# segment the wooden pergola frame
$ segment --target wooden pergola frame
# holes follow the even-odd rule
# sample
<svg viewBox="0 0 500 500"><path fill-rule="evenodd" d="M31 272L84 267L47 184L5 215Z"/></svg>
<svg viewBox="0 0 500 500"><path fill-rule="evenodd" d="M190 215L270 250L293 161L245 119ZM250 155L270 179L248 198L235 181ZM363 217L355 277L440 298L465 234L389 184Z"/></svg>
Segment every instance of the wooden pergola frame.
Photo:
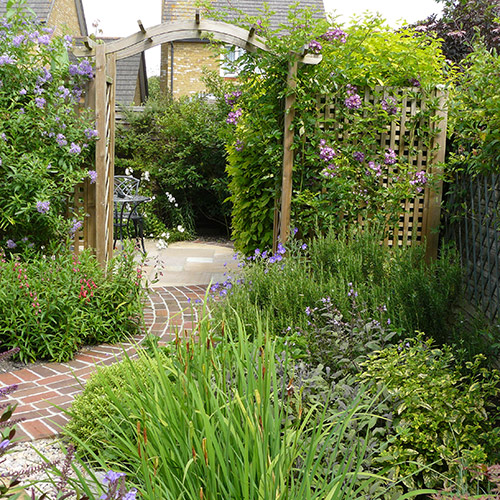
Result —
<svg viewBox="0 0 500 500"><path fill-rule="evenodd" d="M99 139L96 146L95 163L97 178L95 185L87 185L85 208L90 223L84 233L84 245L95 248L97 259L103 265L110 259L113 249L113 195L114 165L116 61L133 55L167 42L195 39L208 39L240 47L251 52L259 50L270 52L263 40L257 36L255 27L248 30L222 22L201 19L198 11L192 21L168 22L146 29L138 20L140 30L134 34L106 44L99 44L88 37L83 46L75 48L73 52L76 57L89 57L95 59L95 77L89 89L86 102L87 106L95 109L96 127ZM275 217L274 238L274 246L279 239L284 243L289 234L293 163L293 124L297 69L298 63L315 64L321 62L321 55L303 53L294 55L289 65L287 84L289 91L285 103L283 157L283 170L281 204L281 217Z"/></svg>

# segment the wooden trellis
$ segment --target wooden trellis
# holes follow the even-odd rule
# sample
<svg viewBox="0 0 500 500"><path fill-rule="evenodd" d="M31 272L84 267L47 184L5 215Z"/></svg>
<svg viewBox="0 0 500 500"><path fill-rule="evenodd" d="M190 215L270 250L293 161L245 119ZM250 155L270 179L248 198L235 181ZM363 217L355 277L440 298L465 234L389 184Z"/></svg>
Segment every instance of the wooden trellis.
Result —
<svg viewBox="0 0 500 500"><path fill-rule="evenodd" d="M255 33L255 27L248 30L232 25L216 21L202 20L197 12L194 20L188 21L163 23L146 30L139 20L140 31L128 37L105 44L99 44L87 38L86 46L75 48L73 52L76 57L89 57L95 59L95 79L90 89L86 104L95 109L96 123L99 138L97 143L95 160L96 164L97 180L94 185L85 184L84 206L87 214L86 227L83 232L84 246L95 248L98 261L104 265L112 255L113 235L113 180L114 176L115 98L116 61L130 56L164 43L181 40L208 39L240 47L252 52L259 50L269 51L266 45ZM288 215L288 220L282 217L282 227L289 227L289 204L286 193L291 192L291 176L293 161L291 150L294 132L286 128L284 149L283 170L289 177L289 182L284 184L285 189L283 195L285 211ZM304 53L296 55L296 61L307 64L318 64L322 56ZM292 72L288 81L289 85L293 85L294 76Z"/></svg>
<svg viewBox="0 0 500 500"><path fill-rule="evenodd" d="M439 166L444 160L447 123L447 116L445 95L442 91L436 90L430 93L426 99L438 100L438 106L433 116L427 118L427 123L417 123L418 133L414 133L415 128L408 125L426 106L426 100L418 88L397 90L378 87L373 90L364 90L364 102L374 105L378 100L399 94L401 98L398 114L385 131L377 136L378 149L383 151L390 147L397 155L405 158L418 171L422 170L430 174L440 174ZM405 246L425 241L427 259L437 257L442 191L442 182L439 178L426 187L420 196L402 202L402 208L398 224L394 227L389 228L388 236L385 242L388 246ZM327 102L325 97L319 97L319 107L322 111L319 119L321 128L333 131L338 142L349 141L349 123L342 119L339 110L345 104L337 101ZM423 131L428 126L433 132L433 136L428 147ZM382 182L387 185L390 165L383 176Z"/></svg>

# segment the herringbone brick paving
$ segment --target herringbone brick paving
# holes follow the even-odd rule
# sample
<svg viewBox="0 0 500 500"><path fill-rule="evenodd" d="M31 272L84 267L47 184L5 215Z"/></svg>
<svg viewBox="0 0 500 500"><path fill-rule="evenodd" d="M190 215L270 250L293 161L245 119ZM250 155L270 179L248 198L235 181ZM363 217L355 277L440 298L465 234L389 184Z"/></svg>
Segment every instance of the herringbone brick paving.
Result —
<svg viewBox="0 0 500 500"><path fill-rule="evenodd" d="M71 362L41 364L8 373L0 374L0 387L16 383L19 389L7 398L7 402L14 402L18 404L14 417L24 419L18 424L16 437L26 440L34 440L56 435L68 420L62 409L67 409L72 403L74 396L83 390L85 382L98 366L112 364L121 358L124 351L131 356L135 351L134 343L139 343L150 333L160 336L160 342L173 340L176 333L188 332L197 321L200 309L195 302L204 300L207 285L191 285L187 286L167 286L154 288L150 291L144 313L145 321L145 334L135 336L130 342L117 345L102 345L83 349Z"/></svg>

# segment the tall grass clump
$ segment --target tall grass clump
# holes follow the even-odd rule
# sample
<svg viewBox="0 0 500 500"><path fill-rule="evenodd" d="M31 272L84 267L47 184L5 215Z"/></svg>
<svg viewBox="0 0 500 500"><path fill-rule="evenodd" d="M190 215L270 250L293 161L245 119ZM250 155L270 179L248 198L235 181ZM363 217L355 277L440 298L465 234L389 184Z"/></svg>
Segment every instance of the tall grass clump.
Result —
<svg viewBox="0 0 500 500"><path fill-rule="evenodd" d="M379 321L407 334L422 330L440 343L450 342L454 335L451 314L460 294L461 272L456 252L449 248L443 248L439 259L426 264L424 246L389 249L380 243L383 239L382 232L374 228L362 231L353 228L338 232L331 231L308 242L293 241L285 248L281 245L274 256L258 249L241 263L242 269L240 275L228 278L225 283L213 285L211 294L220 296L214 308L214 316L218 321L231 310L236 310L250 335L257 316L262 315L269 323L269 331L276 335L295 335L298 342L311 328L311 313L322 308L327 300L346 322L356 319Z"/></svg>
<svg viewBox="0 0 500 500"><path fill-rule="evenodd" d="M350 421L370 419L362 398L356 398L342 411L326 414L329 404L304 407L294 393L291 373L293 363L286 352L278 359L274 343L263 327L262 321L258 321L254 338L250 341L241 321L234 331L226 327L220 339L213 336L208 321L198 325L197 339L179 340L166 357L154 349L148 370L139 373L137 363L127 358L122 362L123 385L118 389L105 381L105 372L101 372L102 387L109 401L106 439L98 443L88 443L83 436L77 437L78 426L85 425L83 414L77 409L90 401L93 389L88 389L75 401L70 429L79 446L100 465L127 472L143 499L274 499L278 498L327 500L357 498L375 482L384 480L361 469L366 446L360 436L350 437L349 446L342 446ZM116 457L115 464L105 459L111 455Z"/></svg>

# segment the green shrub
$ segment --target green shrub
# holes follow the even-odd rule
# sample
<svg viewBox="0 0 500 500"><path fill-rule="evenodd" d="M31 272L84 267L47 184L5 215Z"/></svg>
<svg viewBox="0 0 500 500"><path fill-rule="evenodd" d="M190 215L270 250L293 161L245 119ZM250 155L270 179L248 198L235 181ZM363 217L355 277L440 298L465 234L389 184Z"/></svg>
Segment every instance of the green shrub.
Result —
<svg viewBox="0 0 500 500"><path fill-rule="evenodd" d="M224 283L217 283L212 286L212 295L224 297L214 305L214 318L219 319L230 310L236 310L250 333L257 317L261 315L269 321L269 330L276 336L299 332L296 341L306 343L300 332L311 332L309 317L306 312L322 306L327 298L348 323L360 315L363 321L376 320L383 324L390 322L393 328L407 332L422 331L443 343L454 339L454 327L451 318L452 309L459 296L461 272L455 251L444 249L439 259L427 266L423 248L418 246L392 249L380 245L381 233L375 229L360 231L354 228L346 232L336 233L332 231L309 242L309 246L298 241L293 241L274 256L261 252L241 262L242 270L238 276L229 276Z"/></svg>
<svg viewBox="0 0 500 500"><path fill-rule="evenodd" d="M216 499L239 498L253 499L272 498L331 500L357 498L376 481L384 481L380 476L364 474L362 463L367 444L355 434L347 433L353 419L360 425L371 417L365 413L369 407L358 396L342 411L326 416L327 405L314 403L309 410L301 406L286 375L293 361L284 353L278 363L274 343L257 323L255 339L251 341L240 322L234 335L228 327L221 338L213 338L208 322L202 322L197 329L198 340L188 339L170 347L168 357L157 353L138 362L127 359L115 367L102 369L76 401L72 410L76 420L67 427L86 451L103 467L119 464L120 469L130 474L143 499L211 498ZM87 427L87 419L99 429ZM111 465L105 457L115 457Z"/></svg>
<svg viewBox="0 0 500 500"><path fill-rule="evenodd" d="M140 265L134 259L133 250L129 247L127 251L114 257L105 271L88 250L77 256L65 250L52 255L27 254L24 259L20 257L7 260L2 256L0 263L0 342L10 348L17 347L21 350L16 356L26 362L42 359L56 361L65 361L72 358L76 351L85 344L90 344L119 341L138 330L142 316L142 300L143 294Z"/></svg>
<svg viewBox="0 0 500 500"><path fill-rule="evenodd" d="M224 143L219 134L224 122L219 106L210 103L202 97L176 100L166 98L149 101L142 113L127 113L128 125L117 130L116 145L116 167L118 173L130 173L143 179L142 185L155 197L150 205L152 209L148 216L153 222L145 230L159 236L164 230L155 223L157 218L170 232L180 225L192 234L200 227L210 223L225 227L229 225L228 217L230 209L223 204L228 195L225 168L225 155Z"/></svg>
<svg viewBox="0 0 500 500"><path fill-rule="evenodd" d="M413 474L403 481L412 489L416 486L435 487L462 485L461 481L471 480L466 468L479 464L498 462L500 446L500 414L498 406L500 376L498 372L483 368L481 356L463 366L457 366L451 348L445 346L441 349L433 348L431 340L425 341L421 335L416 338L401 342L372 355L364 365L360 380L374 382L372 395L385 386L392 400L393 418L393 435L389 439L389 446L382 460L395 466L400 477ZM422 466L429 468L418 472Z"/></svg>

